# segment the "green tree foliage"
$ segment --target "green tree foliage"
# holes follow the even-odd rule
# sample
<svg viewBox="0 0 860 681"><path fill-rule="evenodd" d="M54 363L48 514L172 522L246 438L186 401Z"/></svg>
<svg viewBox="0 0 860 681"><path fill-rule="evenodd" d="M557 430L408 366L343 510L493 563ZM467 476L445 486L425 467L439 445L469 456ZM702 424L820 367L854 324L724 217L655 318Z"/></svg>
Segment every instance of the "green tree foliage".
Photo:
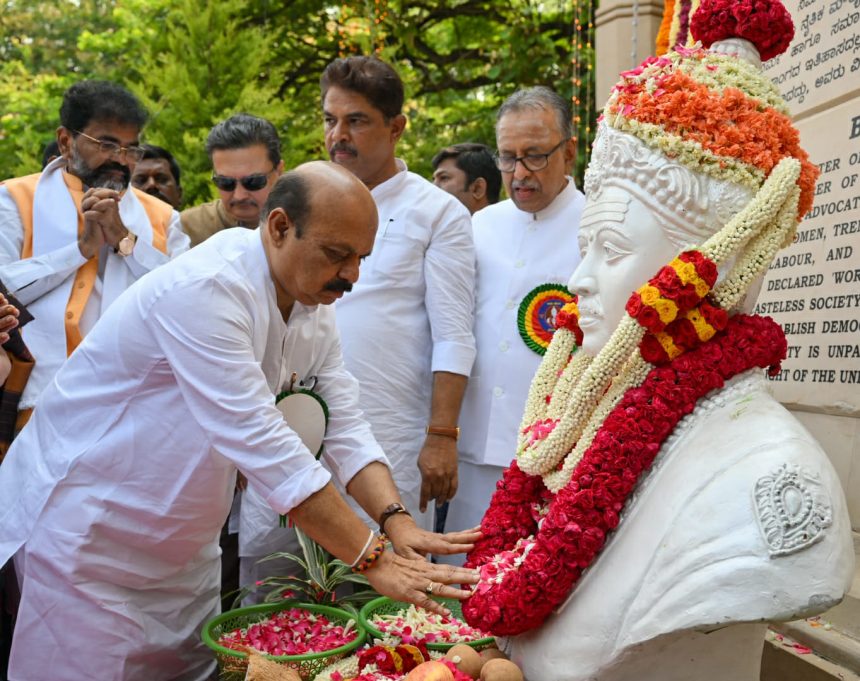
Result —
<svg viewBox="0 0 860 681"><path fill-rule="evenodd" d="M581 48L574 55L575 34L574 7L583 4L564 0L344 0L340 3L311 0L223 0L217 3L197 0L0 0L0 176L6 177L37 169L41 146L53 135L61 93L72 82L83 77L109 77L138 93L153 115L144 138L171 149L182 165L186 199L192 204L211 198L210 168L202 146L211 125L240 110L268 117L281 130L287 167L324 155L318 80L325 65L338 56L375 53L395 66L405 82L409 125L398 152L417 173L429 174L432 155L446 144L470 140L494 145L494 113L503 99L519 87L544 84L573 99L572 59L592 60L591 51Z"/></svg>

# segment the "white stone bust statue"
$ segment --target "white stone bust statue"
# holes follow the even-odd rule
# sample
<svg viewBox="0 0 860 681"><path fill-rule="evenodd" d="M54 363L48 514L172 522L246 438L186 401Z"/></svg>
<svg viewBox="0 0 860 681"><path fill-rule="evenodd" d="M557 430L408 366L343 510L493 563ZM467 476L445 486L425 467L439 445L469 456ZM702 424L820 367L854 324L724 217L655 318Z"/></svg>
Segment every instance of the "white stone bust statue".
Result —
<svg viewBox="0 0 860 681"><path fill-rule="evenodd" d="M763 370L754 369L738 375L699 401L693 413L681 419L625 508L620 525L564 603L537 629L502 641L529 681L758 680L766 622L802 618L823 612L841 600L853 577L854 556L845 499L837 476L825 453L800 423L769 394ZM578 233L583 257L568 286L579 298L580 324L585 336L580 352L597 355L621 320L629 295L685 248L702 242L751 199L752 191L692 171L651 150L633 136L602 126L586 184L587 203Z"/></svg>

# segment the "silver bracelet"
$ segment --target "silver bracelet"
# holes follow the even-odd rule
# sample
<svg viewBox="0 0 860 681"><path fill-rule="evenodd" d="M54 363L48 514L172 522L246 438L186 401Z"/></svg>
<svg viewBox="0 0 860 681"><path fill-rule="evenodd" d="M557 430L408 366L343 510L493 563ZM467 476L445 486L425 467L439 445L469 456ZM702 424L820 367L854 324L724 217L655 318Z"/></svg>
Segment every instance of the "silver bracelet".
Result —
<svg viewBox="0 0 860 681"><path fill-rule="evenodd" d="M371 529L366 543L359 553L355 560L350 564L350 568L355 568L362 559L376 536L374 532Z"/></svg>

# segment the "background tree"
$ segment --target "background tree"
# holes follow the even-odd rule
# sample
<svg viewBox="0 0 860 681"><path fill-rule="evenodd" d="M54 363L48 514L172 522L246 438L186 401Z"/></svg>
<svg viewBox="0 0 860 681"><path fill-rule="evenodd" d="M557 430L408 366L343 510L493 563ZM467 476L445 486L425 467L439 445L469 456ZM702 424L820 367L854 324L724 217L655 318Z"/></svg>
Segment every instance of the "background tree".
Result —
<svg viewBox="0 0 860 681"><path fill-rule="evenodd" d="M199 0L0 0L0 58L0 177L36 171L42 144L53 136L61 93L71 82L86 77L107 77L123 83L139 95L153 115L144 137L171 150L180 161L188 205L213 197L203 142L211 125L240 110L268 117L281 131L287 167L312 158L324 158L318 76L333 57L374 53L393 64L405 82L407 95L405 110L410 122L398 152L415 171L429 176L431 158L443 145L470 140L494 145L494 116L502 100L517 88L544 83L570 99L584 101L588 78L574 91L575 63L583 73L594 54L582 36L581 13L593 11L592 2L519 0L349 0L338 3L304 0L282 3L265 0L227 0L217 3ZM593 110L582 112L582 130L593 117ZM578 157L579 175L586 158Z"/></svg>

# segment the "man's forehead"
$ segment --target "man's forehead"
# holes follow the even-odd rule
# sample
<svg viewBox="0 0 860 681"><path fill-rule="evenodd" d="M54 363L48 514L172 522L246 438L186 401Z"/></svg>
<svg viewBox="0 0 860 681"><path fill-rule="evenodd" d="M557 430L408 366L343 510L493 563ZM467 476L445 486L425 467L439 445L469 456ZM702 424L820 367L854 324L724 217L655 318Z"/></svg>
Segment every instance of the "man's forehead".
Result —
<svg viewBox="0 0 860 681"><path fill-rule="evenodd" d="M134 173L137 174L148 172L152 173L159 172L168 172L172 175L169 164L166 159L158 157L156 158L146 158L141 160L136 165Z"/></svg>
<svg viewBox="0 0 860 681"><path fill-rule="evenodd" d="M123 142L137 142L140 134L140 128L135 125L111 119L112 120L91 120L87 124L80 132L95 138Z"/></svg>
<svg viewBox="0 0 860 681"><path fill-rule="evenodd" d="M437 174L463 172L457 165L455 158L449 157L439 162L438 166L434 172L435 177Z"/></svg>
<svg viewBox="0 0 860 681"><path fill-rule="evenodd" d="M363 115L367 116L375 113L382 116L382 112L372 104L366 96L360 92L332 85L327 91L323 103L323 110L325 114L332 115L337 114L342 116L355 115Z"/></svg>
<svg viewBox="0 0 860 681"><path fill-rule="evenodd" d="M260 144L255 144L250 146L231 149L216 149L212 151L212 166L220 175L222 170L226 171L235 167L240 167L246 174L256 172L268 172L271 164L266 146Z"/></svg>

